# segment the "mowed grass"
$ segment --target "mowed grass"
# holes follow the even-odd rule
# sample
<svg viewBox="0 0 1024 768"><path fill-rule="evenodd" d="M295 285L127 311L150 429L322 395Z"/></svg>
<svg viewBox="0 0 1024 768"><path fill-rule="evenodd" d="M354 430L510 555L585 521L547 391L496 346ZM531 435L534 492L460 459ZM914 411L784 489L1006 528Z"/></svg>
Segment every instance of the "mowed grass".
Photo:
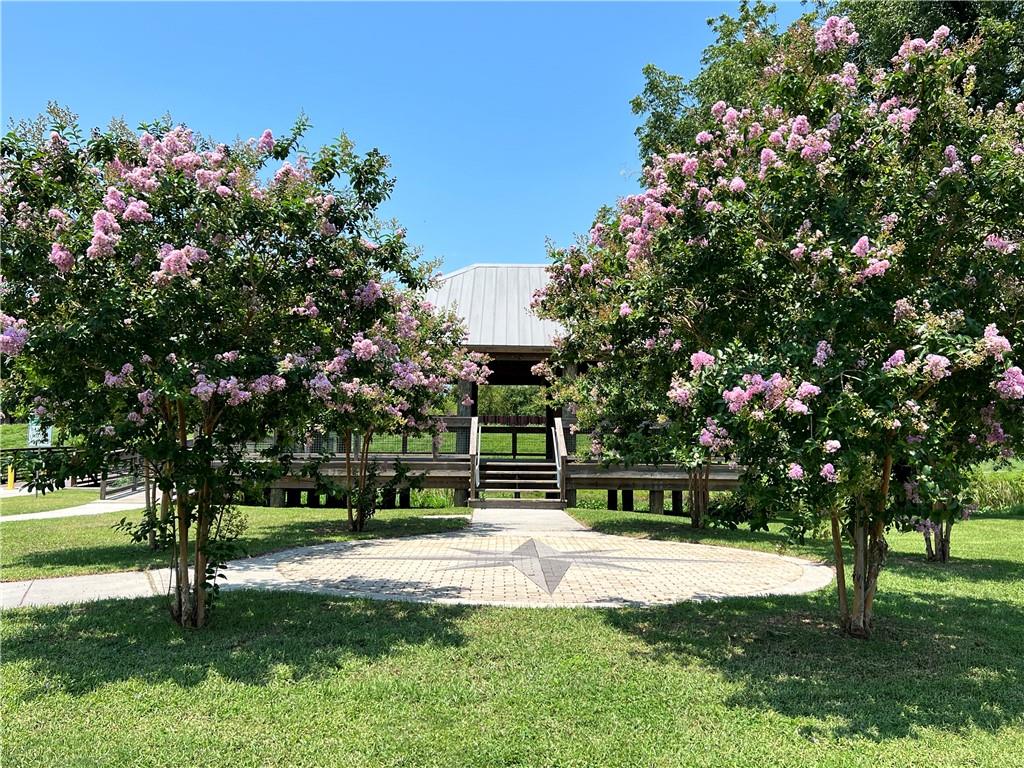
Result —
<svg viewBox="0 0 1024 768"><path fill-rule="evenodd" d="M43 520L17 521L0 524L0 582L162 567L169 564L170 552L154 551L130 541L127 535L112 527L123 518L137 522L142 511ZM382 510L370 520L364 533L349 532L345 509L296 507L292 508L240 507L249 522L241 543L248 556L294 547L335 541L432 533L458 529L466 524L465 519L427 519L427 515L464 513L465 509L406 509Z"/></svg>
<svg viewBox="0 0 1024 768"><path fill-rule="evenodd" d="M0 516L4 516L57 510L89 503L99 498L99 491L90 489L73 489L69 488L44 494L38 493L30 493L0 498Z"/></svg>
<svg viewBox="0 0 1024 768"><path fill-rule="evenodd" d="M835 592L628 610L529 610L345 600L310 594L230 591L221 595L208 630L184 632L169 621L163 599L112 601L84 606L13 610L4 615L2 685L5 765L460 766L995 766L1009 768L1024 765L1024 516L984 514L953 531L954 562L944 566L924 563L919 535L895 535L877 601L878 629L871 641L854 641L835 630ZM782 544L777 534L692 532L686 520L574 509L574 514L609 532L774 549ZM787 550L816 556L828 552L823 542Z"/></svg>
<svg viewBox="0 0 1024 768"><path fill-rule="evenodd" d="M28 437L28 423L15 423L7 424L0 424L0 448L5 449L10 449L23 448L27 447Z"/></svg>

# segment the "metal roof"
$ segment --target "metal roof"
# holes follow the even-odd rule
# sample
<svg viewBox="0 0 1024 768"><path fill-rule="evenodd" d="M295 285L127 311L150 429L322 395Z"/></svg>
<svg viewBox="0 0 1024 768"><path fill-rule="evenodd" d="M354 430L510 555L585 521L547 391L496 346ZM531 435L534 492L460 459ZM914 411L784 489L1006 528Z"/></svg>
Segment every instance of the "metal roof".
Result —
<svg viewBox="0 0 1024 768"><path fill-rule="evenodd" d="M560 332L560 326L554 322L538 318L529 308L534 291L545 286L549 280L544 265L504 264L478 264L468 266L440 277L438 286L427 292L426 299L437 306L453 309L466 323L468 330L468 347L484 351L549 350L553 347L553 337Z"/></svg>

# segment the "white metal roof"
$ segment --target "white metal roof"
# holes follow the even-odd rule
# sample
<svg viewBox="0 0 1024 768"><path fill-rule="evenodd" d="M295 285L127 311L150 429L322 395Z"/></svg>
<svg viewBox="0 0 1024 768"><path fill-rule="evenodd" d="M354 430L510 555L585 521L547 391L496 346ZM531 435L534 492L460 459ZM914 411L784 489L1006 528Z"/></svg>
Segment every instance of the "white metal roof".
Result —
<svg viewBox="0 0 1024 768"><path fill-rule="evenodd" d="M453 309L466 323L469 335L468 342L469 347L509 351L521 348L535 350L552 348L554 336L561 332L558 323L538 318L529 308L534 291L545 286L549 280L544 265L504 264L477 264L466 267L441 276L439 286L427 292L426 298L437 306Z"/></svg>

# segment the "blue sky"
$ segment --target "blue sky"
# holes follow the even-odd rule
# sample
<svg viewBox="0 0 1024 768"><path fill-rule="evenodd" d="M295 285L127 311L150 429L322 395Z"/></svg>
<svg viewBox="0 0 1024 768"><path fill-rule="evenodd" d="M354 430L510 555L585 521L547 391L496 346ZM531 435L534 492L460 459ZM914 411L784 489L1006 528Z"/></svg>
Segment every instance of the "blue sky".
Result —
<svg viewBox="0 0 1024 768"><path fill-rule="evenodd" d="M52 98L78 111L87 129L119 115L134 125L167 112L202 133L222 140L259 135L264 127L284 133L301 110L314 122L306 144L315 148L344 130L362 151L375 146L390 156L398 187L383 212L400 220L428 259L441 259L446 270L476 262L542 262L547 237L563 245L588 227L597 208L637 189L636 123L627 102L642 89L641 69L647 62L688 77L698 72L701 51L712 40L705 18L736 9L736 3L615 4L185 3L5 3L2 7L2 121L37 115ZM776 21L786 25L804 10L798 3L781 3Z"/></svg>

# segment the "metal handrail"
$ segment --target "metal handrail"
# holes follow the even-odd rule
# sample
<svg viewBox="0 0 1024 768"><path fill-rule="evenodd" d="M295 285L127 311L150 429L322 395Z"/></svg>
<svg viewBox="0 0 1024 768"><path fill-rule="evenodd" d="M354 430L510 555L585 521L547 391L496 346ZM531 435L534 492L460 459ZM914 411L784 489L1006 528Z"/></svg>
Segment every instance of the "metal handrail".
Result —
<svg viewBox="0 0 1024 768"><path fill-rule="evenodd" d="M567 498L566 480L568 459L566 442L565 442L563 422L561 416L554 419L553 434L556 465L556 475L558 482L561 501L565 502Z"/></svg>
<svg viewBox="0 0 1024 768"><path fill-rule="evenodd" d="M469 448L471 477L470 482L470 499L477 499L477 489L479 485L479 463L480 429L478 417L473 416L470 422Z"/></svg>

